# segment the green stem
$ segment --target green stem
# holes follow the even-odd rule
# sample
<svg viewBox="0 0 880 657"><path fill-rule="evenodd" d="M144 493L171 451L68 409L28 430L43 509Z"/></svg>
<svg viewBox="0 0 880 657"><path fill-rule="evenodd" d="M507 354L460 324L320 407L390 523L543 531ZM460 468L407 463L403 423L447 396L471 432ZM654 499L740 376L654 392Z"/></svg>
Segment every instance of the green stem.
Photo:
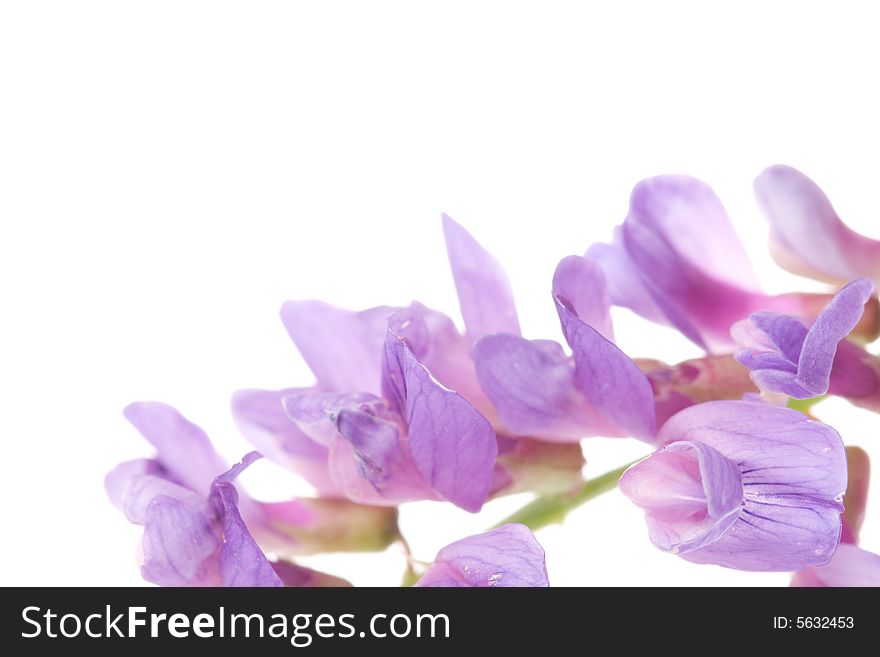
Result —
<svg viewBox="0 0 880 657"><path fill-rule="evenodd" d="M800 399L790 398L787 403L788 408L799 411L811 417L811 408L816 404L827 398L827 394L812 398Z"/></svg>
<svg viewBox="0 0 880 657"><path fill-rule="evenodd" d="M534 531L549 525L563 522L568 513L588 501L615 488L620 477L623 473L633 463L629 463L585 482L582 486L569 492L538 497L498 523L495 527L510 523L519 523L524 524Z"/></svg>

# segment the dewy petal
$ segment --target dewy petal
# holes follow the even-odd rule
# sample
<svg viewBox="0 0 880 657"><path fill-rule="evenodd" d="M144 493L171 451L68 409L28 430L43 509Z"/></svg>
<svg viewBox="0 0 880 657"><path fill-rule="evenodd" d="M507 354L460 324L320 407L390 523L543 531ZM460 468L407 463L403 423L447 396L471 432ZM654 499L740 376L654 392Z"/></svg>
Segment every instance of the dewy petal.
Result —
<svg viewBox="0 0 880 657"><path fill-rule="evenodd" d="M851 544L841 543L830 562L822 566L808 568L795 574L792 579L791 586L798 587L880 587L880 556L859 548Z"/></svg>
<svg viewBox="0 0 880 657"><path fill-rule="evenodd" d="M532 533L526 526L519 524L508 524L491 531L459 540L441 549L434 561L416 585L421 587L549 587L544 552Z"/></svg>
<svg viewBox="0 0 880 657"><path fill-rule="evenodd" d="M219 554L219 568L220 578L223 586L245 587L264 586L281 586L282 582L249 532L238 509L239 496L233 481L244 469L261 456L258 452L251 452L229 470L216 478L211 488L210 500L215 509L222 527L222 543Z"/></svg>
<svg viewBox="0 0 880 657"><path fill-rule="evenodd" d="M848 485L844 500L843 527L842 542L857 543L859 535L865 516L870 476L870 463L868 455L863 449L849 445L846 449L848 476Z"/></svg>
<svg viewBox="0 0 880 657"><path fill-rule="evenodd" d="M865 304L874 291L874 285L869 279L861 278L850 283L840 290L818 316L806 336L798 363L797 382L808 390L822 390L821 395L828 389L832 367L838 343L850 333L862 316Z"/></svg>
<svg viewBox="0 0 880 657"><path fill-rule="evenodd" d="M124 415L135 427L158 451L158 460L168 473L171 478L194 491L206 496L214 478L227 469L227 465L213 447L208 437L203 430L183 417L179 412L167 404L156 402L135 402L124 408Z"/></svg>
<svg viewBox="0 0 880 657"><path fill-rule="evenodd" d="M610 301L605 278L600 267L586 258L578 256L568 256L559 263L554 273L552 291L554 298L563 300L566 307L571 308L580 319L591 326L609 341L613 342L614 338L610 310Z"/></svg>
<svg viewBox="0 0 880 657"><path fill-rule="evenodd" d="M600 435L618 435L619 430L590 404L575 384L575 370L559 345L549 341L530 341L518 336L499 334L484 337L475 344L472 350L479 383L493 404L502 423L509 433L520 436L536 436L543 440L558 442L576 442L585 437Z"/></svg>
<svg viewBox="0 0 880 657"><path fill-rule="evenodd" d="M809 419L800 412L756 402L734 401L715 401L693 406L681 411L667 421L657 434L660 445L682 440L705 443L738 464L742 473L744 507L730 530L712 543L681 556L696 563L711 563L744 570L767 571L791 571L829 562L837 545L841 528L840 514L843 509L841 502L846 486L845 453L839 435L831 427Z"/></svg>
<svg viewBox="0 0 880 657"><path fill-rule="evenodd" d="M833 282L848 280L860 276L867 276L880 281L880 241L871 239L854 232L841 221L827 197L812 180L792 167L777 165L768 168L757 177L754 184L758 205L771 226L771 253L780 266L794 273Z"/></svg>
<svg viewBox="0 0 880 657"><path fill-rule="evenodd" d="M647 377L629 357L592 327L580 319L574 310L566 305L566 300L556 297L556 304L564 335L573 353L576 385L592 406L625 435L652 442L656 433L655 407L651 385Z"/></svg>
<svg viewBox="0 0 880 657"><path fill-rule="evenodd" d="M250 389L237 391L232 397L232 410L235 421L244 437L269 460L302 476L323 496L337 496L338 491L329 476L327 468L328 448L312 439L295 424L287 414L282 404L282 399L309 392L301 389L286 389L276 391Z"/></svg>
<svg viewBox="0 0 880 657"><path fill-rule="evenodd" d="M686 553L715 541L735 523L743 501L742 477L737 464L702 442L675 442L628 469L619 481L620 490L645 512L652 542L661 549L677 553Z"/></svg>
<svg viewBox="0 0 880 657"><path fill-rule="evenodd" d="M324 390L341 392L360 391L377 394L380 389L380 358L387 317L395 310L389 307L378 307L358 312L338 308L320 301L288 301L281 307L281 318L291 338L316 377L320 388Z"/></svg>
<svg viewBox="0 0 880 657"><path fill-rule="evenodd" d="M383 390L395 409L400 412L408 429L407 445L416 467L423 478L439 495L466 510L478 511L488 495L497 453L497 443L494 431L489 421L461 396L438 382L414 354L407 341L392 331L393 324L389 323L384 352Z"/></svg>
<svg viewBox="0 0 880 657"><path fill-rule="evenodd" d="M468 336L473 341L485 335L496 333L520 334L520 329L512 291L506 274L496 259L489 253L462 227L444 213L442 219L447 250L461 310Z"/></svg>

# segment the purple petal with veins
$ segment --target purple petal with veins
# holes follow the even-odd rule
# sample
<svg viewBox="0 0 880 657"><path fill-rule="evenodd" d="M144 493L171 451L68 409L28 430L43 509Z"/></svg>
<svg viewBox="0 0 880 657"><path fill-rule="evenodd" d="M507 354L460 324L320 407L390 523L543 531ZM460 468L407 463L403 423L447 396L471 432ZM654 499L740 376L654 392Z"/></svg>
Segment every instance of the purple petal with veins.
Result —
<svg viewBox="0 0 880 657"><path fill-rule="evenodd" d="M546 569L544 552L532 533L526 526L519 524L508 524L491 531L459 540L440 550L434 561L416 585L421 587L549 587Z"/></svg>
<svg viewBox="0 0 880 657"><path fill-rule="evenodd" d="M842 351L838 358L838 346L859 322L866 303L874 291L874 284L868 279L857 279L840 290L819 314L809 330L796 318L771 312L762 312L751 315L748 320L737 323L731 332L741 348L735 355L736 359L748 368L755 383L765 390L783 393L798 399L815 397L826 393L831 385L834 368L846 367L856 372L860 369L848 351Z"/></svg>
<svg viewBox="0 0 880 657"><path fill-rule="evenodd" d="M846 464L843 446L838 434L831 428L790 409L760 403L740 401L715 401L688 407L670 418L658 432L658 443L668 447L629 469L621 479L621 488L638 505L645 508L653 541L691 561L753 571L786 571L829 562L837 546L841 529L842 498L846 487ZM693 444L701 443L703 463L691 455L668 454L671 447L684 443L691 452ZM739 471L742 495L738 505L734 504L736 478L732 476L734 466ZM722 493L713 511L710 502L715 488ZM725 517L725 522L703 523L703 513L708 518ZM724 514L738 508L733 522Z"/></svg>
<svg viewBox="0 0 880 657"><path fill-rule="evenodd" d="M497 453L497 443L494 431L489 421L462 397L439 383L413 353L406 340L393 332L393 325L390 321L385 348L385 373L382 384L386 395L402 415L408 430L407 444L415 466L424 479L438 494L464 509L471 511L478 511L488 495Z"/></svg>

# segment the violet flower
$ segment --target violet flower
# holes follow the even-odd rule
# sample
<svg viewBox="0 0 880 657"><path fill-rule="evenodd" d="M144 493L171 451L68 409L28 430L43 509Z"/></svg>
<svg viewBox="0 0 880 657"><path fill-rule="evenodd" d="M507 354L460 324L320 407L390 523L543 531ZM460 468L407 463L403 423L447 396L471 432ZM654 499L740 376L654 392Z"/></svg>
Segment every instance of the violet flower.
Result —
<svg viewBox="0 0 880 657"><path fill-rule="evenodd" d="M511 436L498 420L496 410L479 385L469 351L475 339L492 332L520 332L509 282L497 261L460 226L444 214L443 229L467 333L461 334L446 315L415 302L406 308L385 306L357 312L340 309L318 301L293 301L285 303L280 314L288 332L317 378L315 388L241 391L233 397L233 413L242 432L268 458L304 476L323 496L347 498L366 504L392 505L416 499L447 499L469 510L478 510L488 494L510 493L532 485L548 491L569 488L581 479L582 454L578 448L543 443L526 436ZM460 428L466 428L467 448L451 449Z"/></svg>
<svg viewBox="0 0 880 657"><path fill-rule="evenodd" d="M765 310L808 318L813 316L826 298L821 295L791 294L772 297L761 290L744 250L719 199L705 183L687 176L660 176L642 181L633 189L628 216L616 230L611 244L593 244L585 255L601 267L607 279L611 303L631 309L647 319L674 327L695 343L712 353L731 351L735 346L730 336L731 325L755 312Z"/></svg>
<svg viewBox="0 0 880 657"><path fill-rule="evenodd" d="M459 540L441 549L435 559L415 586L420 587L545 587L549 586L543 550L531 531L523 524L508 524L491 531Z"/></svg>
<svg viewBox="0 0 880 657"><path fill-rule="evenodd" d="M868 277L880 282L880 241L860 235L845 225L838 216L827 197L813 181L801 172L789 166L777 165L766 169L755 180L754 186L758 204L771 227L770 243L771 255L781 267L796 274L828 282L839 283L859 277Z"/></svg>
<svg viewBox="0 0 880 657"><path fill-rule="evenodd" d="M828 392L857 392L860 387L876 388L876 374L860 355L861 349L849 343L842 343L862 317L865 304L874 292L874 285L869 279L861 278L854 281L842 288L819 314L809 330L798 318L767 311L752 314L749 318L734 325L731 333L741 348L735 355L736 359L749 369L752 380L764 390L783 393L798 400L820 396Z"/></svg>
<svg viewBox="0 0 880 657"><path fill-rule="evenodd" d="M503 426L513 434L538 436L544 441L575 442L587 436L631 436L652 442L655 432L654 402L650 383L634 362L614 344L604 277L596 265L582 257L572 256L560 261L553 278L553 296L565 338L573 353L568 358L559 344L546 340L530 341L513 334L497 334L484 337L475 344L472 351L480 384L494 405Z"/></svg>
<svg viewBox="0 0 880 657"><path fill-rule="evenodd" d="M819 566L809 567L793 575L790 586L799 587L857 587L880 586L880 555L869 552L858 547L859 531L864 519L870 471L868 456L862 449L855 447L846 447L848 470L848 487L844 499L843 528L840 545L829 563Z"/></svg>
<svg viewBox="0 0 880 657"><path fill-rule="evenodd" d="M842 498L846 487L846 460L840 437L832 428L807 418L800 412L755 402L737 401L715 401L689 407L673 416L658 432L659 451L629 468L619 480L620 490L644 511L651 540L659 549L677 554L686 560L752 571L786 571L828 563L836 549L841 529Z"/></svg>
<svg viewBox="0 0 880 657"><path fill-rule="evenodd" d="M261 455L252 452L230 469L214 449L205 433L165 403L133 403L124 410L127 418L157 450L157 458L123 462L107 475L105 483L110 500L134 523L145 526L141 544L142 574L151 582L172 586L220 585L273 586L294 580L313 585L333 584L342 581L286 562L268 563L254 536L274 552L285 554L351 548L373 536L390 533L388 520L377 509L327 508L320 500L283 502L262 504L239 494L233 483L239 474ZM390 515L392 527L396 527L396 516Z"/></svg>

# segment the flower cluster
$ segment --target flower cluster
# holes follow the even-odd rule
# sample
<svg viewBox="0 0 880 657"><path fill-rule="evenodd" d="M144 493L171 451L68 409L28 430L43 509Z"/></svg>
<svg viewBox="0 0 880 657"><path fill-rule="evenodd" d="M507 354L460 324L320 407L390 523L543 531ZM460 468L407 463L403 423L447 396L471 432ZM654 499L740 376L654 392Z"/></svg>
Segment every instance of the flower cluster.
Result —
<svg viewBox="0 0 880 657"><path fill-rule="evenodd" d="M460 225L444 214L441 221L464 326L463 333L446 314L418 303L350 311L319 301L288 301L281 309L281 321L316 378L312 386L238 391L231 397L234 422L255 449L230 468L201 429L166 404L139 401L124 409L126 418L155 449L154 457L121 463L105 479L109 497L131 522L144 526L138 558L144 579L166 586L349 586L347 581L297 564L299 556L330 551L383 550L396 540L407 546L396 520L399 504L432 499L477 514L488 500L515 492L532 491L535 500L492 530L452 541L427 565L408 556L405 582L419 586L549 586L544 552L533 533L614 484L643 512L652 544L691 562L744 570L795 572L793 584L805 586L879 584L880 556L856 547L866 501L868 461L865 451L845 447L836 430L812 417L812 406L826 395L838 395L861 407L880 411L880 359L865 347L880 333L880 307L874 294L880 274L880 244L846 228L816 184L792 168L777 166L762 172L755 184L758 203L771 225L771 252L782 268L837 286L827 292L772 295L762 291L721 202L706 184L685 176L660 176L636 185L627 215L610 240L560 260L549 287L565 343L523 337L510 285L501 264ZM704 356L671 366L655 358L632 358L615 344L611 307L625 307L648 320L673 327L705 352ZM248 496L235 479L261 456L285 468L314 487L315 496L268 503ZM581 441L596 436L638 439L653 451L643 460L592 481L583 480Z"/></svg>

